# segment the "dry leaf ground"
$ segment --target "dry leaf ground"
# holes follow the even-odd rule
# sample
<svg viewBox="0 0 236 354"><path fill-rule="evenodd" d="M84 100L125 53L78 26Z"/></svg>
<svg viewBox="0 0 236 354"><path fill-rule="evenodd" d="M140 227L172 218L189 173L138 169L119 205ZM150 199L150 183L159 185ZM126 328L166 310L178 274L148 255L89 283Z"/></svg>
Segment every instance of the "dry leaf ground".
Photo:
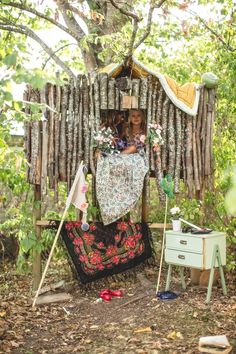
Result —
<svg viewBox="0 0 236 354"><path fill-rule="evenodd" d="M29 302L30 298L31 277L27 275L23 276L18 275L14 269L8 266L1 270L0 285L0 298L1 302L0 315L0 353L25 354L39 354L76 353L99 354L128 353L153 354L198 353L197 347L200 336L225 334L234 348L232 353L236 353L236 293L235 281L227 276L228 296L223 296L221 287L214 287L210 304L205 305L206 289L188 286L186 291L182 292L178 285L177 273L173 285L173 289L180 294L176 300L166 301L160 301L155 298L156 269L147 269L142 271L142 276L129 278L124 281L101 282L95 283L86 289L82 289L76 281L72 282L68 275L70 272L64 271L64 266L59 266L60 270L56 267L51 265L51 270L47 277L47 284L53 283L64 278L74 299L66 303L58 303L32 308ZM115 288L123 288L125 293L123 298L115 298L110 302L96 303L98 292L108 286ZM141 280L147 278L146 284ZM164 277L161 283L164 287Z"/></svg>

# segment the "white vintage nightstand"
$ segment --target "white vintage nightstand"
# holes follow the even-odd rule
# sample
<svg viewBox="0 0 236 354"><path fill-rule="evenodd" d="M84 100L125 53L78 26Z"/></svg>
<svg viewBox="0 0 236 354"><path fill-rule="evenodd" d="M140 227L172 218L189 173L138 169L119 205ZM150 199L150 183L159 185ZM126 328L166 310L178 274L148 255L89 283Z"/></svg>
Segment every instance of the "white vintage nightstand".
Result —
<svg viewBox="0 0 236 354"><path fill-rule="evenodd" d="M169 264L166 285L166 292L170 287L172 265L180 266L180 273L182 286L185 290L186 287L183 272L183 268L186 267L195 268L203 270L211 269L210 274L207 293L206 302L208 303L210 300L212 288L215 266L219 267L222 289L225 296L227 292L224 275L223 267L226 263L226 237L225 233L214 231L208 234L199 234L185 233L173 231L167 231L165 235L166 236L165 253L165 261Z"/></svg>

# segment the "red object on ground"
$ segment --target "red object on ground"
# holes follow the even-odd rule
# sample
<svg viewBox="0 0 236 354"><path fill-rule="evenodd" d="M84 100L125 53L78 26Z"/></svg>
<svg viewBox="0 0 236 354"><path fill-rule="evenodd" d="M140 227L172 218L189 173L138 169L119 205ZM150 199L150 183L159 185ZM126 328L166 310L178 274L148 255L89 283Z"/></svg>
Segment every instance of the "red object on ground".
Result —
<svg viewBox="0 0 236 354"><path fill-rule="evenodd" d="M109 289L106 289L104 290L99 293L99 297L103 299L103 300L107 302L111 301L112 297L123 297L123 291L121 290L117 290L113 291Z"/></svg>

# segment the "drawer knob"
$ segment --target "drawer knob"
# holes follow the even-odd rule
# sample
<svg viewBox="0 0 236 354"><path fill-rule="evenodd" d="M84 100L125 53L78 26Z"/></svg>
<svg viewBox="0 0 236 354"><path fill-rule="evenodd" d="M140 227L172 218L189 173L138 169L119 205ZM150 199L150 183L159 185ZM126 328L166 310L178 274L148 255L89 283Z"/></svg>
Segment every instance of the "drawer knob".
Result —
<svg viewBox="0 0 236 354"><path fill-rule="evenodd" d="M178 258L181 259L185 259L185 256L183 255L178 255Z"/></svg>
<svg viewBox="0 0 236 354"><path fill-rule="evenodd" d="M187 245L187 241L185 240L180 240L180 244Z"/></svg>

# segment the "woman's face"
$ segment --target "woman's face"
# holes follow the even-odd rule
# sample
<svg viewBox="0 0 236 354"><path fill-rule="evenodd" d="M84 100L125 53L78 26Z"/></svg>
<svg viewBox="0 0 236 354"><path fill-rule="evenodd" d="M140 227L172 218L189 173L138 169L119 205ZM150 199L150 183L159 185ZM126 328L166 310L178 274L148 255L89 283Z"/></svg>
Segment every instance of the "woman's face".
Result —
<svg viewBox="0 0 236 354"><path fill-rule="evenodd" d="M130 122L134 125L141 125L142 121L142 113L139 111L131 111L130 120Z"/></svg>

